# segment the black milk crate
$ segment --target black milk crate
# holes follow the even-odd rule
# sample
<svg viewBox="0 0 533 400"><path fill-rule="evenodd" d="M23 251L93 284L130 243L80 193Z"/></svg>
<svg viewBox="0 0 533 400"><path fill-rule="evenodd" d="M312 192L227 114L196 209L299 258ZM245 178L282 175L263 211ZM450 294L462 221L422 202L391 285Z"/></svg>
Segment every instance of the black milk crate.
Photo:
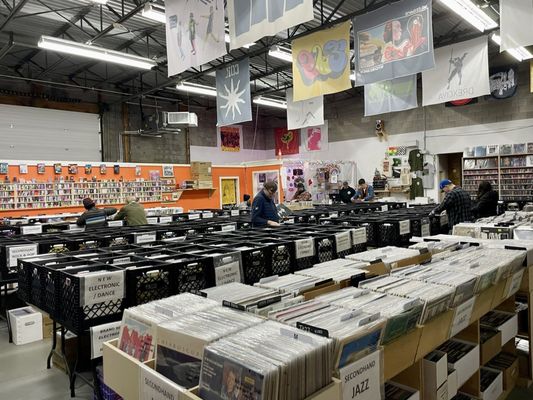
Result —
<svg viewBox="0 0 533 400"><path fill-rule="evenodd" d="M19 239L21 237L16 237L9 239L2 239L0 242L0 280L14 279L18 277L18 258L24 257L33 256L38 254L38 245L27 240Z"/></svg>
<svg viewBox="0 0 533 400"><path fill-rule="evenodd" d="M352 229L344 227L333 227L327 231L334 236L334 251L337 258L343 258L355 252L353 241Z"/></svg>
<svg viewBox="0 0 533 400"><path fill-rule="evenodd" d="M365 220L361 219L361 222L357 225L356 226L364 227L366 230L367 238L367 242L368 246L374 247L378 247L379 228L379 224L383 222L376 220L372 220L364 222L363 221Z"/></svg>
<svg viewBox="0 0 533 400"><path fill-rule="evenodd" d="M122 254L127 253L135 253L139 251L142 251L142 247L137 245L129 244L125 244L127 245L114 246L103 249L107 251L108 251L112 254L118 253Z"/></svg>
<svg viewBox="0 0 533 400"><path fill-rule="evenodd" d="M173 275L171 281L173 294L178 294L188 292L198 294L200 290L213 286L208 279L210 275L212 267L212 260L204 257L187 254L179 254L171 260L170 258L164 261L175 266L176 267L171 270Z"/></svg>
<svg viewBox="0 0 533 400"><path fill-rule="evenodd" d="M417 216L413 215L411 218L411 230L412 236L423 237L431 235L430 230L431 230L429 217L425 216Z"/></svg>
<svg viewBox="0 0 533 400"><path fill-rule="evenodd" d="M158 229L156 233L157 237L157 239L161 241L162 240L180 237L186 237L186 230L184 227L177 225L169 225L164 227L164 229Z"/></svg>
<svg viewBox="0 0 533 400"><path fill-rule="evenodd" d="M68 253L68 256L75 257L82 260L89 260L96 259L104 257L108 257L112 254L105 248L96 248L98 249L82 250L76 251L72 251Z"/></svg>
<svg viewBox="0 0 533 400"><path fill-rule="evenodd" d="M57 254L48 254L44 255L39 255L32 257L27 257L19 259L17 265L17 278L18 286L17 295L22 300L29 303L31 302L31 298L32 286L35 279L37 283L39 275L33 262L39 260L54 260L60 258L68 258L63 255Z"/></svg>
<svg viewBox="0 0 533 400"><path fill-rule="evenodd" d="M124 270L108 265L94 265L70 271L62 269L59 273L59 303L61 304L58 321L61 325L70 330L75 334L79 335L90 327L120 320L124 308L125 284L125 274Z"/></svg>
<svg viewBox="0 0 533 400"><path fill-rule="evenodd" d="M56 254L65 254L71 251L68 245L69 243L68 239L63 236L58 236L56 237L51 237L43 238L42 240L38 240L39 250L39 254L55 253Z"/></svg>
<svg viewBox="0 0 533 400"><path fill-rule="evenodd" d="M67 246L70 251L76 251L94 249L100 248L107 247L109 241L105 238L99 237L95 235L82 235L76 236L64 236L68 239Z"/></svg>
<svg viewBox="0 0 533 400"><path fill-rule="evenodd" d="M124 269L126 274L125 287L125 307L131 307L168 297L174 294L172 288L172 271L176 266L159 260L148 260L145 258L132 257L129 263L112 264L113 266Z"/></svg>
<svg viewBox="0 0 533 400"><path fill-rule="evenodd" d="M310 268L314 265L318 263L318 259L317 250L315 243L315 238L311 236L307 235L299 234L301 235L289 235L290 239L294 244L294 260L293 267L291 272L298 271L304 269Z"/></svg>
<svg viewBox="0 0 533 400"><path fill-rule="evenodd" d="M409 218L401 216L397 216L384 219L383 224L380 225L378 243L379 247L390 246L404 246L409 244L409 241L412 236L411 231L411 222Z"/></svg>
<svg viewBox="0 0 533 400"><path fill-rule="evenodd" d="M315 230L304 232L304 235L308 235L314 238L315 251L318 263L329 261L337 257L335 250L335 235L331 233L324 229L318 229L317 230L315 226Z"/></svg>
<svg viewBox="0 0 533 400"><path fill-rule="evenodd" d="M201 219L201 213L199 212L195 212L191 213L185 213L175 214L171 217L173 217L173 221L182 222L189 221L193 221Z"/></svg>
<svg viewBox="0 0 533 400"><path fill-rule="evenodd" d="M295 257L294 242L287 239L276 238L276 239L266 235L264 236L250 235L250 242L254 242L262 245L267 246L268 250L267 254L269 258L266 265L269 266L272 275L285 275L291 273L293 270L293 266L295 263Z"/></svg>
<svg viewBox="0 0 533 400"><path fill-rule="evenodd" d="M272 274L271 264L269 254L269 246L247 241L232 242L227 248L240 251L241 255L244 279L244 283L252 285L264 277L271 276Z"/></svg>

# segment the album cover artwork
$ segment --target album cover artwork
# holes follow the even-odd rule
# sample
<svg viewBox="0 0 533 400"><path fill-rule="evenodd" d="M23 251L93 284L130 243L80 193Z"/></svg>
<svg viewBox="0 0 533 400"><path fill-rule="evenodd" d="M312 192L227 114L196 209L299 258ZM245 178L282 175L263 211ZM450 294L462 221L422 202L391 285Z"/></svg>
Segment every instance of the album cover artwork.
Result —
<svg viewBox="0 0 533 400"><path fill-rule="evenodd" d="M132 316L124 315L124 320L121 328L119 344L119 349L131 356L142 362L146 361L153 358L153 336L151 326L131 317Z"/></svg>
<svg viewBox="0 0 533 400"><path fill-rule="evenodd" d="M156 360L156 371L177 384L188 389L197 386L199 383L201 364L201 360L195 358L172 349L161 345L157 345Z"/></svg>

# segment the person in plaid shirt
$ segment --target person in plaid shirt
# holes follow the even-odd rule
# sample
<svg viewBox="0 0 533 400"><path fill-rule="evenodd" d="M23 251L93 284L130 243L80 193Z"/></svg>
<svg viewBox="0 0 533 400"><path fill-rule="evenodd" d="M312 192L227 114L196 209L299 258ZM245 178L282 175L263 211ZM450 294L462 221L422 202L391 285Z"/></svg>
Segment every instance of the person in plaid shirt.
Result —
<svg viewBox="0 0 533 400"><path fill-rule="evenodd" d="M453 226L463 222L473 221L473 219L471 210L472 206L470 195L460 187L454 185L453 182L448 179L443 179L438 187L446 193L444 200L436 208L431 211L430 216L437 215L444 211L448 212L447 213L450 231L452 230Z"/></svg>

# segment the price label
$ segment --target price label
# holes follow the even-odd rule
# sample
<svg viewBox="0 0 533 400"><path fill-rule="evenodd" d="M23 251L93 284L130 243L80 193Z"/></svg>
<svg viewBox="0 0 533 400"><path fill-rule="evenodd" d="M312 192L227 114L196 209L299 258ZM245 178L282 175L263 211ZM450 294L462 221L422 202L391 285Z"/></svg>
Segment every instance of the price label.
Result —
<svg viewBox="0 0 533 400"><path fill-rule="evenodd" d="M202 218L206 219L204 218L213 218L213 212L203 212L202 217Z"/></svg>
<svg viewBox="0 0 533 400"><path fill-rule="evenodd" d="M382 377L380 358L381 351L375 351L367 356L340 369L340 374L342 389L342 400L373 400L382 399L381 387L383 378Z"/></svg>
<svg viewBox="0 0 533 400"><path fill-rule="evenodd" d="M381 207L381 211L384 212L388 211L388 205L382 205Z"/></svg>
<svg viewBox="0 0 533 400"><path fill-rule="evenodd" d="M338 218L339 214L338 216L338 212L331 212L329 216L329 217L334 218Z"/></svg>
<svg viewBox="0 0 533 400"><path fill-rule="evenodd" d="M143 364L140 364L140 380L139 384L140 386L139 390L140 396L139 400L178 400L184 397L185 390L176 384L150 368Z"/></svg>
<svg viewBox="0 0 533 400"><path fill-rule="evenodd" d="M295 241L296 253L296 258L299 259L314 256L315 254L314 242L312 238L308 238L310 239L303 239L297 240Z"/></svg>
<svg viewBox="0 0 533 400"><path fill-rule="evenodd" d="M367 242L367 235L366 228L362 227L364 228L359 228L351 230L352 234L352 240L354 245L362 244Z"/></svg>
<svg viewBox="0 0 533 400"><path fill-rule="evenodd" d="M123 221L121 220L117 220L115 221L108 221L108 227L122 227L123 225Z"/></svg>
<svg viewBox="0 0 533 400"><path fill-rule="evenodd" d="M456 308L452 325L450 333L450 337L454 336L469 326L472 314L475 301L475 298L472 298L465 302L461 304Z"/></svg>
<svg viewBox="0 0 533 400"><path fill-rule="evenodd" d="M156 233L154 232L149 232L151 233L140 234L136 235L134 240L135 244L141 244L155 242L157 238Z"/></svg>
<svg viewBox="0 0 533 400"><path fill-rule="evenodd" d="M30 225L26 226L21 226L21 233L22 235L33 234L41 234L42 232L42 225Z"/></svg>
<svg viewBox="0 0 533 400"><path fill-rule="evenodd" d="M421 227L421 236L423 237L430 236L430 225L428 224L422 224Z"/></svg>
<svg viewBox="0 0 533 400"><path fill-rule="evenodd" d="M147 223L150 224L157 224L158 222L158 218L156 217L148 217L147 219Z"/></svg>
<svg viewBox="0 0 533 400"><path fill-rule="evenodd" d="M36 256L38 253L38 244L27 244L29 245L6 246L8 262L7 267L12 268L17 267L18 259L23 257Z"/></svg>
<svg viewBox="0 0 533 400"><path fill-rule="evenodd" d="M125 294L124 287L124 279L125 271L118 271L114 272L104 272L99 274L81 277L83 282L81 285L80 306L84 306L116 300L123 299Z"/></svg>
<svg viewBox="0 0 533 400"><path fill-rule="evenodd" d="M234 224L229 224L227 225L223 225L221 226L221 230L222 232L235 231L236 229L236 225Z"/></svg>
<svg viewBox="0 0 533 400"><path fill-rule="evenodd" d="M188 214L188 219L191 220L195 220L200 219L200 214Z"/></svg>
<svg viewBox="0 0 533 400"><path fill-rule="evenodd" d="M90 329L91 351L91 359L102 357L103 343L113 339L117 339L119 337L121 321L110 323L92 327Z"/></svg>
<svg viewBox="0 0 533 400"><path fill-rule="evenodd" d="M240 211L238 210L231 210L231 216L238 216L240 215Z"/></svg>
<svg viewBox="0 0 533 400"><path fill-rule="evenodd" d="M239 261L235 261L224 265L218 266L220 267L215 268L215 272L216 286L220 286L226 284L236 282L241 282L241 272L240 265Z"/></svg>
<svg viewBox="0 0 533 400"><path fill-rule="evenodd" d="M170 216L161 216L163 217L159 217L159 223L163 224L166 223L171 223L172 221L172 217Z"/></svg>
<svg viewBox="0 0 533 400"><path fill-rule="evenodd" d="M401 235L405 235L410 233L410 221L408 220L404 220L399 222L399 234Z"/></svg>
<svg viewBox="0 0 533 400"><path fill-rule="evenodd" d="M352 243L350 231L346 231L339 233L335 234L336 248L338 253L339 252L348 250L352 247Z"/></svg>

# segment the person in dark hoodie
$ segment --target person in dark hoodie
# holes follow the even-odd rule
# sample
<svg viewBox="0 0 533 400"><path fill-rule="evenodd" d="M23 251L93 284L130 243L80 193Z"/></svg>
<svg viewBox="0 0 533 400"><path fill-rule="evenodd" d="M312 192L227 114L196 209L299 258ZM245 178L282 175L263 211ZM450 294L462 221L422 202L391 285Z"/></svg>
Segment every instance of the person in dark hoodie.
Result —
<svg viewBox="0 0 533 400"><path fill-rule="evenodd" d="M481 218L493 216L497 215L497 206L499 198L499 195L497 191L493 190L491 183L487 181L482 181L479 185L476 201L472 209L473 216L477 218Z"/></svg>
<svg viewBox="0 0 533 400"><path fill-rule="evenodd" d="M107 226L107 222L106 217L115 214L117 211L117 209L112 207L106 208L101 209L97 208L95 203L95 201L88 197L83 199L83 205L86 210L78 219L76 223L80 227L84 226L88 229L103 227Z"/></svg>

